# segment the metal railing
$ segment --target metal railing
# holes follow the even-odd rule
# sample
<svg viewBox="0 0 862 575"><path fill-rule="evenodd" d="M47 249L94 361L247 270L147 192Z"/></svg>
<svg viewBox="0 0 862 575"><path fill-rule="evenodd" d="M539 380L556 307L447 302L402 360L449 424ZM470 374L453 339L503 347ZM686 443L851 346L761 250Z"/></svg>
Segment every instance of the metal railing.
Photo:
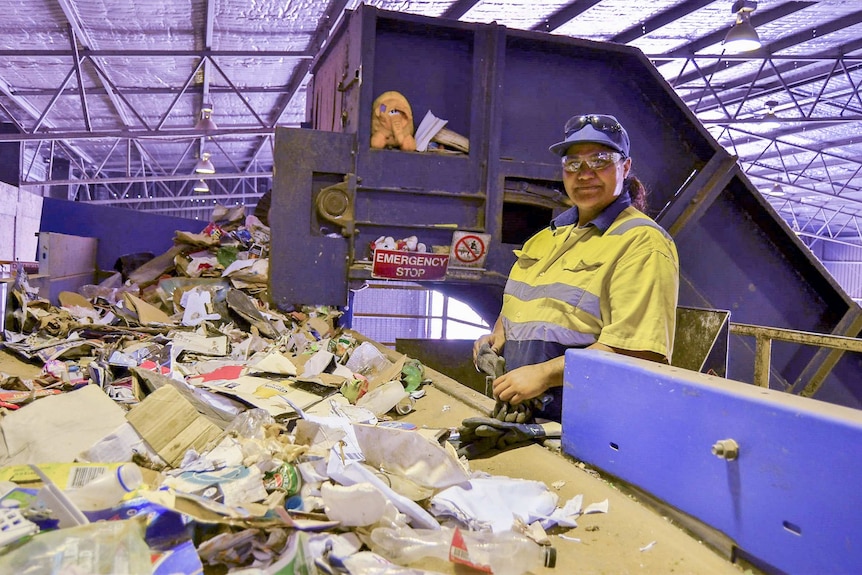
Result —
<svg viewBox="0 0 862 575"><path fill-rule="evenodd" d="M862 352L862 339L843 336L831 335L777 328L730 322L730 332L735 335L751 336L755 338L754 384L758 386L768 388L770 372L772 344L773 340L789 342L805 345L811 345L845 351ZM799 396L810 397L819 389L822 382L814 381L809 383L800 391Z"/></svg>

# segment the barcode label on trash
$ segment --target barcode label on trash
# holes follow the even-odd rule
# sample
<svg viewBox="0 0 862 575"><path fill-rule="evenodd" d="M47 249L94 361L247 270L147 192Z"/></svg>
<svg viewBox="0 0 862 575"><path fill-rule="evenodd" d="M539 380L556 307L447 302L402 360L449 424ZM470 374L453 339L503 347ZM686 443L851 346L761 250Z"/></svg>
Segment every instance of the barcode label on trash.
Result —
<svg viewBox="0 0 862 575"><path fill-rule="evenodd" d="M85 466L81 467L72 467L70 470L70 476L67 483L67 488L78 488L83 486L101 476L107 471L104 467L92 466Z"/></svg>

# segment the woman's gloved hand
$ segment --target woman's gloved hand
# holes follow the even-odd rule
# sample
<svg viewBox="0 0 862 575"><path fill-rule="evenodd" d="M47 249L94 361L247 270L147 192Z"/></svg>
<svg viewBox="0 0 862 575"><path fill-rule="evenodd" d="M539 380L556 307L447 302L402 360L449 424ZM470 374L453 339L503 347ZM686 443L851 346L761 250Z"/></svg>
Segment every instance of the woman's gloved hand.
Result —
<svg viewBox="0 0 862 575"><path fill-rule="evenodd" d="M505 359L497 354L493 349L490 341L485 341L478 346L478 350L474 353L474 364L477 370L495 378L505 373Z"/></svg>
<svg viewBox="0 0 862 575"><path fill-rule="evenodd" d="M494 418L504 422L513 423L531 423L534 418L534 411L542 408L542 400L539 398L534 398L514 405L498 399L496 403L492 414Z"/></svg>

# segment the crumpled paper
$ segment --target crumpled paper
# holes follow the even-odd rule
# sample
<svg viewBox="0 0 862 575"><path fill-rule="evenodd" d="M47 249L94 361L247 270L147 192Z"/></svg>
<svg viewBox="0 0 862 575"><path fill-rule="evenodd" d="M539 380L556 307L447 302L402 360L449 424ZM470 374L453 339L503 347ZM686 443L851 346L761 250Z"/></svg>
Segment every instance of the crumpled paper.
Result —
<svg viewBox="0 0 862 575"><path fill-rule="evenodd" d="M550 516L554 511L559 498L542 482L498 476L475 477L464 484L456 485L440 492L430 500L430 512L436 516L451 516L475 530L490 529L495 532L511 530L517 519L529 525L539 517Z"/></svg>

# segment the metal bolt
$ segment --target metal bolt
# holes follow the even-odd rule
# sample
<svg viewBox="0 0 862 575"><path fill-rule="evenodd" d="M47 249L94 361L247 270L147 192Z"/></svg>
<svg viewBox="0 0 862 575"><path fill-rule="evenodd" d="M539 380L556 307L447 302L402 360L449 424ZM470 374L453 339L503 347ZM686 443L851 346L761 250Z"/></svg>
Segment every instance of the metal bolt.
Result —
<svg viewBox="0 0 862 575"><path fill-rule="evenodd" d="M712 453L718 457L730 461L735 460L739 454L739 446L735 440L731 439L723 439L714 443L711 449Z"/></svg>

